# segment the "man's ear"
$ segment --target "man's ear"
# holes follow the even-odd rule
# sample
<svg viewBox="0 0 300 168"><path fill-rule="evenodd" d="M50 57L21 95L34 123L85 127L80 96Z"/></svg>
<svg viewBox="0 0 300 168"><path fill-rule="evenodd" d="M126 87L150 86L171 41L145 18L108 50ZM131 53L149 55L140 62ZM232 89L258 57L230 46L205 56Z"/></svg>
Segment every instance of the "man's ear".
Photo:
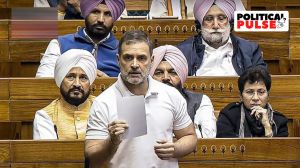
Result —
<svg viewBox="0 0 300 168"><path fill-rule="evenodd" d="M119 54L116 54L117 56L118 65L120 66L120 58Z"/></svg>
<svg viewBox="0 0 300 168"><path fill-rule="evenodd" d="M239 93L240 102L244 102L243 101L242 93Z"/></svg>

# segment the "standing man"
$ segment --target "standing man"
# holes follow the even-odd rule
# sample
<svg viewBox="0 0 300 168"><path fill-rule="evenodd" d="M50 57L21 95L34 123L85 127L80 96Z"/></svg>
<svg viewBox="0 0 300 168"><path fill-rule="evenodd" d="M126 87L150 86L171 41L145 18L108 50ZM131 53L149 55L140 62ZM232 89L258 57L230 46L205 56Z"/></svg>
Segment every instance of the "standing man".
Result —
<svg viewBox="0 0 300 168"><path fill-rule="evenodd" d="M116 83L115 83L96 98L91 108L86 137L85 152L87 158L93 168L102 166L106 161L109 162L109 167L114 168L124 167L133 168L151 168L155 167L172 168L178 167L178 163L177 158L184 156L192 152L196 148L197 139L192 122L186 110L186 102L179 92L174 88L152 79L149 73L151 62L152 49L150 40L144 32L140 31L130 31L125 33L120 41L119 48L119 63L121 72ZM147 134L142 136L131 139L121 140L120 137L129 129L126 121L118 120L117 111L123 109L117 109L117 100L125 96L144 95L145 103L147 126ZM173 133L178 141L174 142L172 137Z"/></svg>
<svg viewBox="0 0 300 168"><path fill-rule="evenodd" d="M85 27L80 29L79 31L74 34L68 34L63 36L59 36L58 39L53 39L48 46L42 59L41 60L40 65L37 71L36 77L53 77L55 63L58 57L65 52L71 49L84 49L92 53L96 59L98 68L97 77L108 76L116 77L120 72L117 60L118 45L118 41L111 32L114 23L119 17L122 13L125 7L125 3L124 0L80 0L80 7L82 15L85 19Z"/></svg>
<svg viewBox="0 0 300 168"><path fill-rule="evenodd" d="M203 94L199 93L194 93L187 90L182 87L185 82L187 77L188 67L187 62L185 57L179 49L171 45L164 45L166 46L161 46L153 50L153 63L151 67L150 74L154 79L171 86L175 87L182 95L186 99L187 105L187 110L190 117L194 123L196 133L198 138L216 138L216 118L214 114L214 110L213 106L209 97Z"/></svg>
<svg viewBox="0 0 300 168"><path fill-rule="evenodd" d="M267 65L264 63L260 48L257 44L238 37L232 34L231 31L233 27L234 11L242 8L238 6L243 3L237 3L233 0L196 0L194 7L194 13L195 17L200 23L201 31L196 35L180 43L178 47L187 58L189 68L188 73L191 77L192 75L199 76L237 76L242 74L247 69L254 66L260 66L263 68L267 69Z"/></svg>
<svg viewBox="0 0 300 168"><path fill-rule="evenodd" d="M96 78L96 73L97 67L95 58L86 50L76 49L71 49L60 56L56 62L54 75L55 81L60 90L61 96L42 109L37 111L35 115L34 124L33 139L37 140L40 139L62 139L66 140L83 139L85 138L86 128L88 115L94 96L90 96L90 86Z"/></svg>

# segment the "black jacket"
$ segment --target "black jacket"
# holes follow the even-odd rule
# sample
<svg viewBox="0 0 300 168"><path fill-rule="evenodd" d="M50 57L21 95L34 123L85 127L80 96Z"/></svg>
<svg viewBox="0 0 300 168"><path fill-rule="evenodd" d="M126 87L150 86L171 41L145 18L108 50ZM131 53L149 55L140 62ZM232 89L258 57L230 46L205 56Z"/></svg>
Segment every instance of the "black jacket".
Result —
<svg viewBox="0 0 300 168"><path fill-rule="evenodd" d="M230 138L239 137L239 133L241 114L241 107L242 103L230 103L223 109L221 111L218 118L217 123L217 133L216 137L219 138ZM288 120L284 115L276 111L273 111L273 119L276 125L276 127L273 123L272 127L273 133L273 137L287 137L288 135L288 128L287 124ZM249 136L249 133L245 131L245 138L248 133Z"/></svg>
<svg viewBox="0 0 300 168"><path fill-rule="evenodd" d="M262 67L267 69L267 65L264 63L263 58L261 54L261 50L257 44L238 37L232 34L230 35L233 45L233 52L232 63L234 68L238 75L240 75L247 69L253 66L262 66ZM196 72L199 68L200 67L203 60L204 50L205 50L205 46L202 42L202 38L200 35L196 35L178 44L177 47L182 51L186 58L188 62L188 75L191 76L195 75Z"/></svg>

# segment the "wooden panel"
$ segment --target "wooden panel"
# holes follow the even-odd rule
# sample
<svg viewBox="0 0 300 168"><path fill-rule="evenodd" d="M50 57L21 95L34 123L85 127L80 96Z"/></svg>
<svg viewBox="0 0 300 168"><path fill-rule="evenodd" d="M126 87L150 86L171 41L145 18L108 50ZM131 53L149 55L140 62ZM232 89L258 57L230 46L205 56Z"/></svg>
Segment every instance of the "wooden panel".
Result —
<svg viewBox="0 0 300 168"><path fill-rule="evenodd" d="M248 161L243 162L239 162L229 163L225 161L211 162L206 162L202 161L200 162L180 162L179 165L180 168L202 168L200 167L207 168L254 168L252 167L259 168L295 168L300 166L300 163L296 162L283 162L285 163L273 161L274 162L253 162L249 163Z"/></svg>
<svg viewBox="0 0 300 168"><path fill-rule="evenodd" d="M39 62L42 56L40 55L43 53L44 53L49 43L49 41L11 41L9 42L10 54L10 60L13 62L26 62L37 61Z"/></svg>
<svg viewBox="0 0 300 168"><path fill-rule="evenodd" d="M125 0L126 7L127 11L130 10L146 10L146 11L150 10L151 5L152 1L153 0Z"/></svg>
<svg viewBox="0 0 300 168"><path fill-rule="evenodd" d="M297 41L291 40L290 43L290 58L293 59L300 59L300 38L299 41Z"/></svg>
<svg viewBox="0 0 300 168"><path fill-rule="evenodd" d="M10 85L10 98L13 99L56 99L59 95L59 90L55 83L54 79L37 79L31 78L27 79L23 78L19 78L15 79L12 79Z"/></svg>
<svg viewBox="0 0 300 168"><path fill-rule="evenodd" d="M10 146L9 142L5 141L0 141L0 164L5 163L9 163L10 161L10 153L9 149L10 151Z"/></svg>
<svg viewBox="0 0 300 168"><path fill-rule="evenodd" d="M9 62L9 51L8 42L6 41L0 41L0 62Z"/></svg>
<svg viewBox="0 0 300 168"><path fill-rule="evenodd" d="M196 166L211 167L220 167L222 166L226 168L233 167L265 167L269 168L274 167L278 168L281 167L298 167L300 162L299 161L300 147L299 138L274 138L272 139L268 138L250 139L244 138L246 139L205 139L198 141L197 148L197 152L180 159L179 164L185 168L195 168ZM19 168L38 168L43 167L47 168L53 165L61 167L64 163L66 167L72 167L78 164L83 164L83 155L84 141L11 141L11 153L12 167Z"/></svg>
<svg viewBox="0 0 300 168"><path fill-rule="evenodd" d="M31 100L38 100L42 99L51 100L56 99L59 95L59 88L57 87L53 78L13 78L15 79L11 79L10 90L10 98L13 100L20 100L24 99ZM98 79L93 83L92 88L92 93L93 95L97 95L101 92L103 91L116 81L116 78L106 78L104 79Z"/></svg>
<svg viewBox="0 0 300 168"><path fill-rule="evenodd" d="M0 90L0 100L8 100L9 98L9 79L7 78L0 78L0 87L1 85Z"/></svg>
<svg viewBox="0 0 300 168"><path fill-rule="evenodd" d="M273 109L278 111L285 115L287 118L294 119L300 119L300 115L299 110L300 112L300 107L295 104L300 104L300 97L291 98L285 97L284 98L280 97L270 97L270 104L271 104ZM239 98L238 97L234 98L224 98L210 96L208 95L210 98L212 102L214 109L214 110L218 111L222 110L225 106L232 102L239 102Z"/></svg>
<svg viewBox="0 0 300 168"><path fill-rule="evenodd" d="M59 94L58 89L53 79L16 78L11 80L10 91L10 99L55 99ZM213 97L215 96L228 98L229 97L237 97L239 93L237 83L237 77L189 77L183 87L196 92L201 92ZM300 83L299 76L284 76L276 75L272 77L272 81L271 96L276 97L282 97L283 95L290 96L294 96L298 97L300 94ZM93 85L93 89L96 95L113 83L117 78L107 78L105 79L97 79ZM282 86L286 86L286 88L282 90Z"/></svg>
<svg viewBox="0 0 300 168"><path fill-rule="evenodd" d="M5 100L0 100L0 120L1 122L5 121L9 121L9 101Z"/></svg>
<svg viewBox="0 0 300 168"><path fill-rule="evenodd" d="M208 139L200 141L197 146L197 152L189 155L179 160L190 161L247 161L245 160L252 161L290 161L292 162L299 161L300 147L299 138L287 138L265 139L233 139L229 140L221 138L217 139Z"/></svg>
<svg viewBox="0 0 300 168"><path fill-rule="evenodd" d="M7 77L11 77L11 67L9 62L3 62L5 63L1 62L0 63L0 77L3 78Z"/></svg>
<svg viewBox="0 0 300 168"><path fill-rule="evenodd" d="M55 83L53 79L47 78L49 79L21 78L12 78L10 86L10 98L14 100L21 99L54 99L59 96L58 88ZM212 97L227 98L232 97L236 98L239 94L237 83L237 77L189 77L183 87L196 92L201 92L206 94ZM300 94L300 76L296 75L289 76L273 75L272 78L272 87L270 93L272 97L281 97L285 96L289 97L293 96L298 98ZM100 79L96 79L93 85L93 94L97 95L116 81L116 78L102 78ZM282 89L282 86L285 86L285 89Z"/></svg>
<svg viewBox="0 0 300 168"><path fill-rule="evenodd" d="M20 7L33 7L33 2L35 1L31 0L7 0L8 2L7 1L7 5L9 8Z"/></svg>
<svg viewBox="0 0 300 168"><path fill-rule="evenodd" d="M11 66L10 77L35 77L37 70L40 64L40 62L39 61L33 62L13 62L9 65Z"/></svg>
<svg viewBox="0 0 300 168"><path fill-rule="evenodd" d="M47 164L56 163L83 163L84 157L84 141L11 141L11 158L13 163L43 163L47 162Z"/></svg>
<svg viewBox="0 0 300 168"><path fill-rule="evenodd" d="M10 103L10 121L33 121L36 111L41 109L45 107L51 103L53 101L51 100L26 100L22 101L18 100L17 101L11 100Z"/></svg>
<svg viewBox="0 0 300 168"><path fill-rule="evenodd" d="M82 163L39 163L41 164L37 163L30 164L26 163L20 163L18 164L13 164L12 163L11 168L83 168L84 166L84 164Z"/></svg>
<svg viewBox="0 0 300 168"><path fill-rule="evenodd" d="M0 0L0 8L6 8L7 6L7 0Z"/></svg>
<svg viewBox="0 0 300 168"><path fill-rule="evenodd" d="M293 59L300 59L300 20L299 18L297 19L290 19L290 50L290 58Z"/></svg>
<svg viewBox="0 0 300 168"><path fill-rule="evenodd" d="M196 92L201 92L209 95L212 97L226 97L224 98L233 97L237 97L239 93L238 89L237 82L238 77L189 77L184 85L185 88L192 90ZM289 96L293 96L298 97L300 94L300 79L299 81L300 76L294 75L290 76L278 75L273 75L272 78L272 86L270 94L274 97L287 95ZM285 86L285 89L282 89L282 86Z"/></svg>
<svg viewBox="0 0 300 168"><path fill-rule="evenodd" d="M1 20L0 23L0 40L8 40L8 33L9 35L8 28L8 21L6 20Z"/></svg>

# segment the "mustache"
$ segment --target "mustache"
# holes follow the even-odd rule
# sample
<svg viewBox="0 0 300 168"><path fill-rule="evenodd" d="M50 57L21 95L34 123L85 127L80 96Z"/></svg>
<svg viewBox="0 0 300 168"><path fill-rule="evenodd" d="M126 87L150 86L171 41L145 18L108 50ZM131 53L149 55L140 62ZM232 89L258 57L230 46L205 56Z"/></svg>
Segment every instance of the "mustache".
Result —
<svg viewBox="0 0 300 168"><path fill-rule="evenodd" d="M211 33L223 33L227 30L225 29L210 29L204 28L206 32Z"/></svg>
<svg viewBox="0 0 300 168"><path fill-rule="evenodd" d="M76 87L71 88L68 92L69 93L76 91L78 91L82 93L83 94L84 94L84 90L80 88Z"/></svg>
<svg viewBox="0 0 300 168"><path fill-rule="evenodd" d="M94 28L99 27L106 29L108 28L103 24L99 24L97 23L91 26Z"/></svg>

